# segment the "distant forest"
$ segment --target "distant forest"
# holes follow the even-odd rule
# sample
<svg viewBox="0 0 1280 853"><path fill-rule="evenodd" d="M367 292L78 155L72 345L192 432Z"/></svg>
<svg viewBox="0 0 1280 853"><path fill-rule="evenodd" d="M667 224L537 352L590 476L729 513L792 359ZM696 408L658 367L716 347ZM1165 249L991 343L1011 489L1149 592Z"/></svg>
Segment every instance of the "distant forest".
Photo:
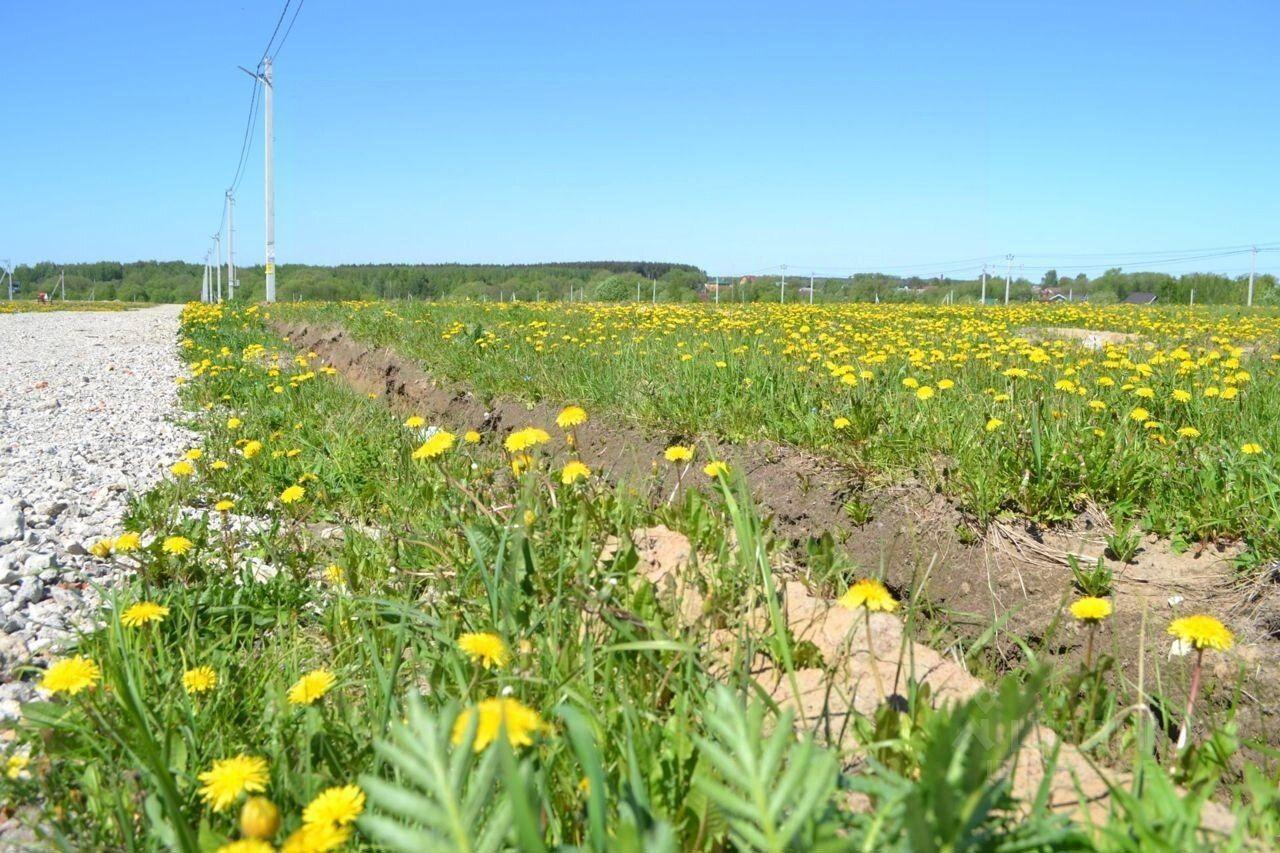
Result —
<svg viewBox="0 0 1280 853"><path fill-rule="evenodd" d="M293 264L277 265L277 297L282 300L395 299L551 300L584 299L601 301L656 300L667 302L714 300L716 291L704 271L692 265L657 262L594 262L505 265L436 264L380 264L325 266ZM199 299L203 266L177 260L62 264L51 262L15 266L12 275L21 288L18 298L34 298L40 291L59 297L59 273L65 273L66 298L154 302L182 302ZM1161 303L1188 303L1194 290L1196 304L1243 304L1248 276L1230 277L1212 273L1171 274L1150 272L1125 272L1115 267L1092 279L1084 275L1065 277L1050 269L1039 282L1017 277L1010 288L1013 301L1037 300L1057 291L1070 299L1104 303L1122 301L1132 293L1155 293ZM977 302L982 294L979 279L903 277L874 273L861 273L846 277L819 277L814 280L814 301ZM782 278L776 275L720 279L720 302L777 301L780 297ZM236 299L260 301L265 291L262 265L237 268L240 286ZM1255 303L1280 305L1280 292L1274 275L1258 275L1255 284ZM785 301L809 301L809 277L787 277ZM986 290L988 301L1003 301L1005 279L991 275Z"/></svg>

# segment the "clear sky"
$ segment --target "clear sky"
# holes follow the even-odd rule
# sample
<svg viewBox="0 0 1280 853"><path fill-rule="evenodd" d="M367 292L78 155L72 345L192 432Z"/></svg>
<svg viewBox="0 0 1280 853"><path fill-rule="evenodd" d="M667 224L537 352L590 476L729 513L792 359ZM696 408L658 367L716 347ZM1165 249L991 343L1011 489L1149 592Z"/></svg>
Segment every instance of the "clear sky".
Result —
<svg viewBox="0 0 1280 853"><path fill-rule="evenodd" d="M797 273L869 269L965 272L972 258L1016 253L1027 274L1051 264L1064 273L1104 266L1247 272L1248 255L1133 265L1151 253L1280 241L1279 2L842 2L448 3L306 0L276 65L277 253L286 262L664 260L694 263L714 274L745 273L786 263ZM258 63L284 0L65 0L0 2L5 126L0 141L0 257L16 261L203 258L241 147L252 81L235 66ZM237 256L247 264L263 261L262 124L257 125L236 208ZM1280 250L1259 253L1259 270L1280 271Z"/></svg>

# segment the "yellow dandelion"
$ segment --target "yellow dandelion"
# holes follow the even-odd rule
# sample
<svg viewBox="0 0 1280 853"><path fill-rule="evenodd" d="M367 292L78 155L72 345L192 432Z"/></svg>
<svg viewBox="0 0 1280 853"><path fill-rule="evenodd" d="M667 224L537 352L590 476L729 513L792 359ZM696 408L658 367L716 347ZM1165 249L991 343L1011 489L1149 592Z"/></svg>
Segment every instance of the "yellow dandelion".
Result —
<svg viewBox="0 0 1280 853"><path fill-rule="evenodd" d="M1134 421L1143 422L1149 420L1150 414L1147 409L1140 407L1135 407L1129 414L1129 418Z"/></svg>
<svg viewBox="0 0 1280 853"><path fill-rule="evenodd" d="M244 444L241 450L241 454L247 459L252 459L261 452L263 446L261 442L257 440L250 440Z"/></svg>
<svg viewBox="0 0 1280 853"><path fill-rule="evenodd" d="M55 694L64 692L73 696L96 685L101 679L101 671L92 659L81 656L75 656L57 661L51 664L41 680L40 686L51 693Z"/></svg>
<svg viewBox="0 0 1280 853"><path fill-rule="evenodd" d="M128 608L121 614L120 621L126 627L134 628L143 626L153 622L161 622L170 612L168 607L147 601L143 601L134 604Z"/></svg>
<svg viewBox="0 0 1280 853"><path fill-rule="evenodd" d="M453 745L461 745L473 720L477 720L475 737L472 747L475 752L481 752L494 741L505 724L508 741L513 748L517 748L531 745L535 734L544 729L545 725L537 712L512 697L486 699L459 715L453 726L452 739Z"/></svg>
<svg viewBox="0 0 1280 853"><path fill-rule="evenodd" d="M129 553L138 549L141 543L140 535L133 532L126 532L117 537L112 544L112 549L119 553Z"/></svg>
<svg viewBox="0 0 1280 853"><path fill-rule="evenodd" d="M579 426L587 421L588 417L586 411L580 407L575 405L571 405L564 408L558 415L556 419L557 425L563 429L570 429Z"/></svg>
<svg viewBox="0 0 1280 853"><path fill-rule="evenodd" d="M727 463L718 460L714 460L707 464L703 469L704 474L712 479L716 479L725 476L729 473L730 469Z"/></svg>
<svg viewBox="0 0 1280 853"><path fill-rule="evenodd" d="M343 826L353 823L363 811L366 798L364 793L356 784L331 787L318 794L304 809L302 819L305 824L328 823Z"/></svg>
<svg viewBox="0 0 1280 853"><path fill-rule="evenodd" d="M199 448L189 449L184 455L184 458L191 461L196 461L202 458L204 452Z"/></svg>
<svg viewBox="0 0 1280 853"><path fill-rule="evenodd" d="M268 840L275 836L280 826L280 812L271 800L263 796L253 796L247 798L241 810L239 825L241 833L246 839L261 840Z"/></svg>
<svg viewBox="0 0 1280 853"><path fill-rule="evenodd" d="M293 485L284 489L279 496L279 500L284 504L291 504L302 500L305 495L305 488L299 485Z"/></svg>
<svg viewBox="0 0 1280 853"><path fill-rule="evenodd" d="M189 695L198 695L210 691L216 687L218 679L217 672L210 666L201 666L187 670L183 673L182 680L184 688Z"/></svg>
<svg viewBox="0 0 1280 853"><path fill-rule="evenodd" d="M164 553L170 554L176 556L180 556L187 553L194 547L194 543L185 537L181 536L170 536L165 539L162 544L162 549Z"/></svg>
<svg viewBox="0 0 1280 853"><path fill-rule="evenodd" d="M1069 609L1072 616L1076 619L1083 622L1097 622L1110 616L1113 611L1112 603L1108 599L1092 596L1085 596L1072 603Z"/></svg>
<svg viewBox="0 0 1280 853"><path fill-rule="evenodd" d="M992 432L996 430L1005 423L1004 421L998 418L992 417L986 423L984 429L988 432Z"/></svg>
<svg viewBox="0 0 1280 853"><path fill-rule="evenodd" d="M464 442L471 444L475 444L481 442L481 434L475 430L468 430L463 437Z"/></svg>
<svg viewBox="0 0 1280 853"><path fill-rule="evenodd" d="M222 460L217 460L210 464L211 469L220 471L225 469L229 467L227 462Z"/></svg>
<svg viewBox="0 0 1280 853"><path fill-rule="evenodd" d="M198 792L204 802L216 812L223 811L235 802L242 793L257 793L265 790L268 779L268 764L264 758L241 754L230 758L215 760L208 771L200 773L198 778L203 784Z"/></svg>
<svg viewBox="0 0 1280 853"><path fill-rule="evenodd" d="M325 695L336 683L336 677L327 669L321 668L306 673L295 682L288 691L288 700L291 704L300 705L310 705Z"/></svg>
<svg viewBox="0 0 1280 853"><path fill-rule="evenodd" d="M415 429L422 428L425 424L425 420L422 416L414 415L406 419L403 424L406 428Z"/></svg>
<svg viewBox="0 0 1280 853"><path fill-rule="evenodd" d="M847 609L865 608L870 611L883 612L892 612L898 609L899 603L880 581L873 579L862 579L854 583L836 602Z"/></svg>
<svg viewBox="0 0 1280 853"><path fill-rule="evenodd" d="M1196 614L1174 620L1168 628L1168 633L1197 650L1211 649L1223 651L1230 649L1234 643L1234 634L1214 617L1201 614Z"/></svg>
<svg viewBox="0 0 1280 853"><path fill-rule="evenodd" d="M343 846L350 838L353 832L351 826L341 826L331 823L312 823L305 824L289 836L280 849L280 853L327 853Z"/></svg>
<svg viewBox="0 0 1280 853"><path fill-rule="evenodd" d="M242 425L242 420L237 417L230 417L226 423L226 429L233 431L239 429Z"/></svg>
<svg viewBox="0 0 1280 853"><path fill-rule="evenodd" d="M540 444L546 443L550 438L549 434L540 428L528 427L513 432L505 439L504 446L508 452L515 453L527 450Z"/></svg>
<svg viewBox="0 0 1280 853"><path fill-rule="evenodd" d="M191 476L194 472L194 468L190 462L183 460L174 464L170 467L170 471L175 477L184 478Z"/></svg>
<svg viewBox="0 0 1280 853"><path fill-rule="evenodd" d="M5 766L5 776L10 780L17 780L23 777L30 764L30 760L29 756L21 754L15 754L10 756L6 759Z"/></svg>
<svg viewBox="0 0 1280 853"><path fill-rule="evenodd" d="M255 838L245 838L226 843L216 848L216 853L274 853L274 849L270 842Z"/></svg>
<svg viewBox="0 0 1280 853"><path fill-rule="evenodd" d="M842 430L847 428L851 425L851 421L845 417L838 417L833 420L833 428L837 430Z"/></svg>
<svg viewBox="0 0 1280 853"><path fill-rule="evenodd" d="M336 564L329 564L323 571L323 576L326 581L334 585L339 585L345 583L346 575L344 569Z"/></svg>
<svg viewBox="0 0 1280 853"><path fill-rule="evenodd" d="M680 445L674 445L667 448L664 452L664 456L667 461L674 463L687 462L692 459L694 452L691 447Z"/></svg>
<svg viewBox="0 0 1280 853"><path fill-rule="evenodd" d="M228 499L223 499L214 504L214 509L221 513L228 513L233 509L235 505L233 501Z"/></svg>
<svg viewBox="0 0 1280 853"><path fill-rule="evenodd" d="M89 550L92 555L99 558L106 558L112 553L113 543L112 539L102 539L92 544Z"/></svg>
<svg viewBox="0 0 1280 853"><path fill-rule="evenodd" d="M925 401L929 400L934 396L935 392L933 388L929 386L922 386L916 389L915 394L918 400Z"/></svg>
<svg viewBox="0 0 1280 853"><path fill-rule="evenodd" d="M504 642L498 635L491 633L467 633L460 636L458 640L458 646L472 661L480 663L486 670L495 667L501 668L506 666L510 660L510 651Z"/></svg>
<svg viewBox="0 0 1280 853"><path fill-rule="evenodd" d="M1189 426L1178 428L1177 433L1178 437L1189 438L1196 438L1202 434L1197 428Z"/></svg>
<svg viewBox="0 0 1280 853"><path fill-rule="evenodd" d="M1248 455L1254 455L1262 453L1262 447L1259 443L1250 442L1242 444L1241 448L1241 453Z"/></svg>
<svg viewBox="0 0 1280 853"><path fill-rule="evenodd" d="M440 456L452 448L455 442L455 436L451 433L443 430L439 430L434 433L419 447L411 453L414 460L434 459Z"/></svg>
<svg viewBox="0 0 1280 853"><path fill-rule="evenodd" d="M570 485L580 480L586 479L590 476L591 472L588 466L578 460L572 460L563 467L561 474L561 480L563 484Z"/></svg>

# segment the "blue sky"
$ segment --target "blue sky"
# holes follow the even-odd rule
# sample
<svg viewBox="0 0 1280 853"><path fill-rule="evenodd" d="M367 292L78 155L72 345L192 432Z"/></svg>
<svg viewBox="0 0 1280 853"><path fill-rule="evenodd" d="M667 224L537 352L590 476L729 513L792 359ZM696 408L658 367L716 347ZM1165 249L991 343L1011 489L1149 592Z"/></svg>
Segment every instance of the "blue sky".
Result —
<svg viewBox="0 0 1280 853"><path fill-rule="evenodd" d="M1030 278L1051 264L1065 273L1111 263L1148 268L1248 271L1248 255L1158 263L1140 253L1280 242L1280 172L1277 168L1280 4L1176 2L511 3L465 4L307 0L277 63L277 249L279 262L674 260L728 275L787 264L798 273L890 269L963 274L971 259L1014 252ZM284 1L116 2L9 0L1 5L7 131L0 135L0 256L19 261L203 257L239 152L252 83L236 66L256 64ZM262 262L262 128L258 125L236 209L237 255L245 264ZM1280 251L1259 253L1259 270L1280 269Z"/></svg>

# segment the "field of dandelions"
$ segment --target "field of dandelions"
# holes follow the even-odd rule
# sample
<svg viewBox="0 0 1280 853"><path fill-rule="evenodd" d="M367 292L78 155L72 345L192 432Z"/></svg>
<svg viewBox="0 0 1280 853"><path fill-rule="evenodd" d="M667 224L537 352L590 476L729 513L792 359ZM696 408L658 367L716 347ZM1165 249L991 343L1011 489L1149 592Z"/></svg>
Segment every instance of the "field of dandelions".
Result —
<svg viewBox="0 0 1280 853"><path fill-rule="evenodd" d="M689 306L432 306L366 303L271 309L345 327L485 392L566 401L555 432L529 426L501 435L406 418L344 384L334 368L274 335L260 307L188 306L178 344L190 368L181 395L202 443L166 465L167 481L135 503L119 534L92 546L131 574L107 595L100 626L38 674L44 699L24 707L0 782L5 801L51 847L70 850L293 851L362 850L1034 850L1265 849L1280 833L1280 774L1264 745L1241 773L1227 761L1237 745L1228 719L1191 727L1213 658L1235 641L1227 613L1192 614L1152 628L1185 648L1163 673L1176 708L1171 726L1133 709L1133 696L1092 636L1115 607L1103 587L1077 597L1063 614L1089 630L1089 651L1069 668L1036 661L991 678L990 698L938 705L914 685L849 718L849 738L810 731L751 675L759 658L788 673L816 655L777 618L776 551L741 471L693 443L668 447L652 464L682 467L697 484L668 500L612 486L577 456L573 431L599 412L734 438L762 437L825 452L883 474L949 457L951 497L980 521L1010 512L1051 522L1069 517L1086 498L1178 543L1225 537L1243 542L1242 572L1280 552L1278 317L1092 308L995 310L897 306L753 307L721 311ZM1051 807L1042 795L1015 796L1008 768L1031 724L1047 726L1099 767L1125 769L1099 816ZM717 625L737 640L731 653L710 654L704 637L638 574L632 531L661 526L688 537L711 621L750 602L764 617ZM873 614L925 619L910 595L893 595L868 567L836 566L824 580L872 644ZM1096 347L1024 332L1048 324L1125 333ZM1205 827L1209 805L1229 807L1232 826Z"/></svg>

